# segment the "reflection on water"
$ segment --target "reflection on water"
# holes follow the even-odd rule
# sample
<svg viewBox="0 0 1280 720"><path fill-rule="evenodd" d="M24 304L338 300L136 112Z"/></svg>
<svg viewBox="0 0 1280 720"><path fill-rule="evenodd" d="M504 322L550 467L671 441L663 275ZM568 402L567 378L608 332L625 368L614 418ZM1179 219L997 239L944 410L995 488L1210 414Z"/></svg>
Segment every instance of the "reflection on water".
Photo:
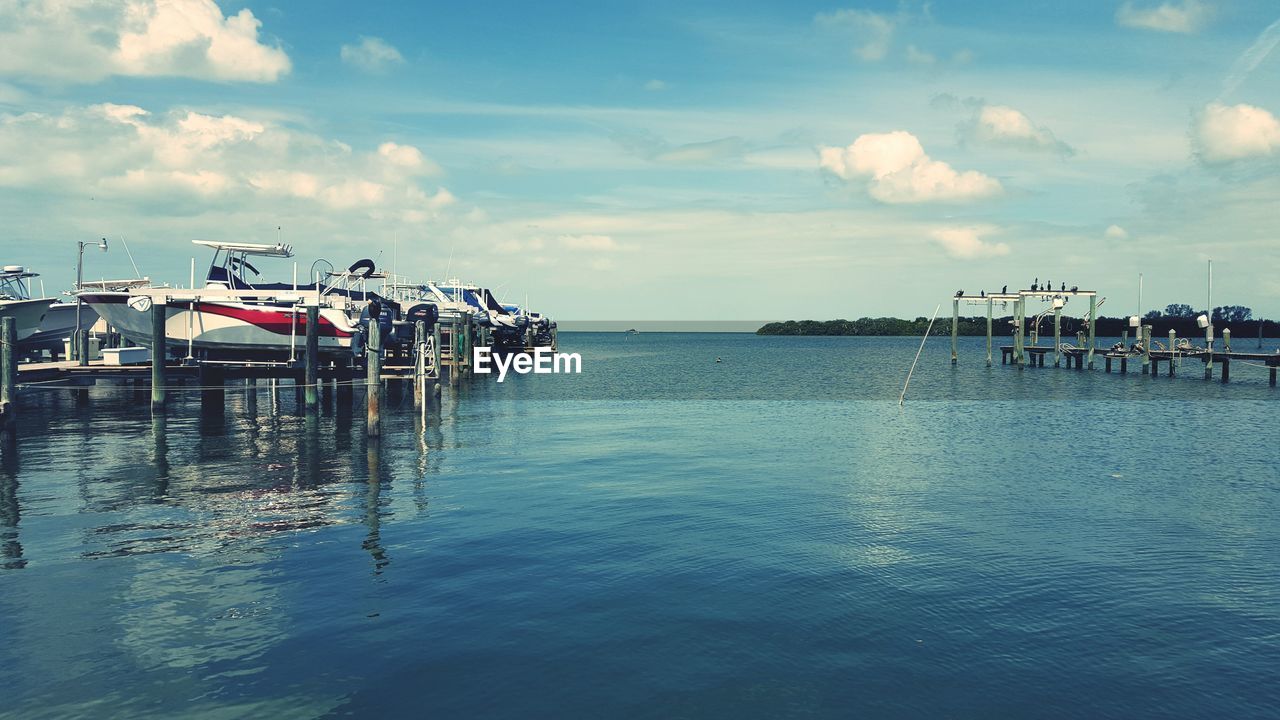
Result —
<svg viewBox="0 0 1280 720"><path fill-rule="evenodd" d="M365 438L362 396L350 409L325 391L319 416L307 417L289 383L236 383L216 403L196 392L176 392L168 413L148 418L146 388L108 386L28 395L18 430L0 443L0 717L424 715L625 716L1135 717L1262 716L1276 707L1274 629L1280 621L1280 483L1258 442L1272 422L1276 396L1262 383L1221 384L967 365L948 366L943 345L918 371L906 409L895 402L915 342L817 338L564 336L584 357L584 375L481 379L452 388L420 415L409 393L387 393L381 440ZM1198 439L1207 427L1218 428L1207 454Z"/></svg>

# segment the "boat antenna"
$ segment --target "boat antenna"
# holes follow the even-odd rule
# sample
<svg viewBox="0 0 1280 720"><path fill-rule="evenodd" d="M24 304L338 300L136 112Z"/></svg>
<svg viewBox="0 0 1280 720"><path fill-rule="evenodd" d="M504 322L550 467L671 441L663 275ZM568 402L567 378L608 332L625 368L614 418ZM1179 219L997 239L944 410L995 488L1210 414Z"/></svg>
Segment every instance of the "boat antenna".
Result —
<svg viewBox="0 0 1280 720"><path fill-rule="evenodd" d="M456 235L451 241L451 245L449 258L448 263L446 268L445 279L447 280L450 276L451 267L454 253L454 250L456 246Z"/></svg>
<svg viewBox="0 0 1280 720"><path fill-rule="evenodd" d="M393 283L398 282L396 278L398 263L398 230L393 232L393 256L392 277Z"/></svg>
<svg viewBox="0 0 1280 720"><path fill-rule="evenodd" d="M120 240L132 265L135 272L135 277L141 278L142 276L128 246L122 233L120 236Z"/></svg>

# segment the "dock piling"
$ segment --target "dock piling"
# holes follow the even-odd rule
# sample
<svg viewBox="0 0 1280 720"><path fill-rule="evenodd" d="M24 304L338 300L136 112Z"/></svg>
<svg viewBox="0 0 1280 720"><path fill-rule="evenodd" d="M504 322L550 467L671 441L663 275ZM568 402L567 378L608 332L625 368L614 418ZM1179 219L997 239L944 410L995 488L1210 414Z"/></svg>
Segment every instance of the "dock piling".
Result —
<svg viewBox="0 0 1280 720"><path fill-rule="evenodd" d="M14 423L16 410L17 380L17 359L16 348L17 344L16 321L15 317L5 317L0 320L0 427L8 427Z"/></svg>
<svg viewBox="0 0 1280 720"><path fill-rule="evenodd" d="M166 402L166 359L167 355L166 342L166 328L167 308L164 302L153 301L151 309L152 330L151 365L151 404L153 412L163 412Z"/></svg>
<svg viewBox="0 0 1280 720"><path fill-rule="evenodd" d="M1089 295L1089 317L1088 344L1088 367L1090 370L1094 369L1094 360L1096 349L1096 332L1097 320L1096 316L1097 304L1097 295Z"/></svg>
<svg viewBox="0 0 1280 720"><path fill-rule="evenodd" d="M1168 366L1168 376L1172 378L1175 374L1175 360L1177 356L1176 335L1176 330L1171 328L1168 332L1168 347L1169 351Z"/></svg>
<svg viewBox="0 0 1280 720"><path fill-rule="evenodd" d="M425 324L420 320L415 322L414 353L414 400L415 406L421 408L425 401L425 394L424 385L426 377L426 355Z"/></svg>
<svg viewBox="0 0 1280 720"><path fill-rule="evenodd" d="M957 296L953 301L953 313L951 325L951 364L957 364L958 358L957 351L958 341L959 300Z"/></svg>
<svg viewBox="0 0 1280 720"><path fill-rule="evenodd" d="M1224 355L1221 360L1221 381L1224 385L1229 382L1230 374L1230 356Z"/></svg>
<svg viewBox="0 0 1280 720"><path fill-rule="evenodd" d="M1055 358L1054 367L1060 367L1062 357L1061 334L1061 307L1054 307L1054 336Z"/></svg>
<svg viewBox="0 0 1280 720"><path fill-rule="evenodd" d="M319 306L310 303L306 308L306 322L305 383L305 406L308 413L317 413L319 402L318 371L319 361L318 338L319 314Z"/></svg>
<svg viewBox="0 0 1280 720"><path fill-rule="evenodd" d="M991 367L993 363L992 348L992 322L993 300L988 297L987 304L986 333L986 361L987 367ZM553 330L553 338L554 336L554 328Z"/></svg>
<svg viewBox="0 0 1280 720"><path fill-rule="evenodd" d="M1016 325L1014 341L1014 361L1020 369L1024 364L1025 360L1023 332L1025 325L1025 302L1024 298L1020 296L1015 305L1015 319Z"/></svg>
<svg viewBox="0 0 1280 720"><path fill-rule="evenodd" d="M371 318L369 324L369 333L366 356L367 374L367 436L377 438L380 434L380 406L381 384L382 346L381 334L376 318Z"/></svg>
<svg viewBox="0 0 1280 720"><path fill-rule="evenodd" d="M1147 374L1150 372L1151 358L1150 352L1151 336L1152 327L1149 325L1143 325L1141 328L1141 340L1143 349L1142 362L1142 374Z"/></svg>

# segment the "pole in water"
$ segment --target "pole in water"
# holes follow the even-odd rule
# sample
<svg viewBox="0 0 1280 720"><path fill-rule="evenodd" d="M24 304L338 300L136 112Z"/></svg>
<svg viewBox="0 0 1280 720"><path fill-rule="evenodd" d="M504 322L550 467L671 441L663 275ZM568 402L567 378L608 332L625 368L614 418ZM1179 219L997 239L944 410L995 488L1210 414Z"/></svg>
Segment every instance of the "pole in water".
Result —
<svg viewBox="0 0 1280 720"><path fill-rule="evenodd" d="M953 314L951 326L951 362L953 365L957 364L958 358L957 350L958 338L959 298L957 297L953 302Z"/></svg>
<svg viewBox="0 0 1280 720"><path fill-rule="evenodd" d="M928 337L937 314L940 310L940 303L935 309L935 311L929 322L914 360L911 366L901 394L899 403L900 407L903 405L910 380Z"/></svg>
<svg viewBox="0 0 1280 720"><path fill-rule="evenodd" d="M376 437L380 435L380 412L382 345L381 333L377 317L371 317L368 325L369 331L367 346L367 436Z"/></svg>
<svg viewBox="0 0 1280 720"><path fill-rule="evenodd" d="M151 403L153 412L163 411L166 403L166 372L165 365L167 356L166 339L167 306L162 302L153 301L151 309L152 331L152 344Z"/></svg>
<svg viewBox="0 0 1280 720"><path fill-rule="evenodd" d="M17 359L16 348L17 344L16 317L5 317L0 320L0 427L8 427L14 423L15 418L17 387Z"/></svg>
<svg viewBox="0 0 1280 720"><path fill-rule="evenodd" d="M306 342L305 369L305 408L308 413L314 413L318 410L319 400L318 373L319 359L318 343L319 321L319 306L309 304L306 308L306 326L305 330Z"/></svg>

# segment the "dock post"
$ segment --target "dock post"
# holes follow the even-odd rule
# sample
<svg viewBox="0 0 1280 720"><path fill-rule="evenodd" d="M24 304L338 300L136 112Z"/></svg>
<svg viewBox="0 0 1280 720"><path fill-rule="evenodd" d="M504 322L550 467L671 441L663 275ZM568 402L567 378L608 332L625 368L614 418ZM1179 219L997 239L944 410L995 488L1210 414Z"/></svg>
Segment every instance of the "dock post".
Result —
<svg viewBox="0 0 1280 720"><path fill-rule="evenodd" d="M437 381L442 380L442 364L441 331L439 321L433 325L433 333L432 337L433 343L433 368L434 366Z"/></svg>
<svg viewBox="0 0 1280 720"><path fill-rule="evenodd" d="M1054 367L1060 367L1062 355L1061 346L1061 308L1055 306L1054 311L1054 320L1055 360Z"/></svg>
<svg viewBox="0 0 1280 720"><path fill-rule="evenodd" d="M1142 374L1148 374L1150 371L1151 357L1150 353L1151 335L1151 326L1144 324L1141 328L1141 333L1143 350L1142 363Z"/></svg>
<svg viewBox="0 0 1280 720"><path fill-rule="evenodd" d="M1112 359L1109 355L1105 357L1105 373L1112 373Z"/></svg>
<svg viewBox="0 0 1280 720"><path fill-rule="evenodd" d="M958 330L959 304L959 299L958 297L953 300L953 313L951 325L951 364L956 365L958 359L957 352Z"/></svg>
<svg viewBox="0 0 1280 720"><path fill-rule="evenodd" d="M1277 366L1272 365L1269 369L1269 385L1274 388L1277 384Z"/></svg>
<svg viewBox="0 0 1280 720"><path fill-rule="evenodd" d="M1204 373L1204 379L1208 380L1212 379L1213 363L1213 327L1211 319L1209 323L1206 327L1205 341L1206 345L1206 353L1204 357L1205 362Z"/></svg>
<svg viewBox="0 0 1280 720"><path fill-rule="evenodd" d="M1224 328L1223 333L1224 352L1231 353L1231 332L1229 328Z"/></svg>
<svg viewBox="0 0 1280 720"><path fill-rule="evenodd" d="M89 365L89 334L86 330L77 328L75 332L76 348L78 363L81 367Z"/></svg>
<svg viewBox="0 0 1280 720"><path fill-rule="evenodd" d="M988 296L987 303L987 367L991 366L991 309L992 301ZM552 351L556 350L556 341L553 340L556 338L556 329L552 328Z"/></svg>
<svg viewBox="0 0 1280 720"><path fill-rule="evenodd" d="M414 357L414 397L415 407L421 407L425 401L424 385L426 373L426 364L425 353L426 349L425 330L425 323L420 320L415 322Z"/></svg>
<svg viewBox="0 0 1280 720"><path fill-rule="evenodd" d="M198 367L198 382L200 387L201 407L202 416L222 415L225 411L225 390L224 385L225 373L221 367L202 361Z"/></svg>
<svg viewBox="0 0 1280 720"><path fill-rule="evenodd" d="M463 336L463 351L461 360L465 365L467 376L470 377L473 371L472 363L473 329L472 316L469 314L465 316Z"/></svg>
<svg viewBox="0 0 1280 720"><path fill-rule="evenodd" d="M1024 305L1024 298L1020 295L1015 307L1015 321L1017 326L1015 330L1014 343L1014 362L1021 368L1025 362L1024 351L1024 343L1023 339L1025 310Z"/></svg>
<svg viewBox="0 0 1280 720"><path fill-rule="evenodd" d="M378 318L369 318L369 342L366 346L365 355L365 396L369 402L369 420L366 425L370 437L379 437L382 431L383 415L381 415L381 395L383 395L383 334L378 326Z"/></svg>
<svg viewBox="0 0 1280 720"><path fill-rule="evenodd" d="M166 342L166 328L167 308L165 303L153 301L151 312L152 327L151 350L152 359L151 386L151 404L153 412L163 411L166 403L166 371L165 367L167 355Z"/></svg>
<svg viewBox="0 0 1280 720"><path fill-rule="evenodd" d="M1221 362L1221 381L1224 385L1229 382L1230 374L1230 357L1224 355Z"/></svg>
<svg viewBox="0 0 1280 720"><path fill-rule="evenodd" d="M1090 370L1094 369L1095 362L1096 342L1096 328L1097 324L1096 320L1097 300L1096 295L1090 295L1090 309L1088 356L1088 367Z"/></svg>
<svg viewBox="0 0 1280 720"><path fill-rule="evenodd" d="M314 413L318 410L319 400L318 374L319 358L318 342L319 320L319 305L308 304L306 308L306 320L305 383L305 408L308 413Z"/></svg>
<svg viewBox="0 0 1280 720"><path fill-rule="evenodd" d="M380 436L380 405L381 385L382 341L380 329L375 318L371 318L369 325L369 334L366 353L367 379L366 391L367 397L367 436L372 437Z"/></svg>
<svg viewBox="0 0 1280 720"><path fill-rule="evenodd" d="M8 427L14 423L15 418L17 387L17 357L16 348L17 344L16 317L5 317L0 320L0 427Z"/></svg>
<svg viewBox="0 0 1280 720"><path fill-rule="evenodd" d="M1169 352L1168 365L1168 376L1173 377L1175 373L1176 343L1176 330L1171 328L1168 333Z"/></svg>

